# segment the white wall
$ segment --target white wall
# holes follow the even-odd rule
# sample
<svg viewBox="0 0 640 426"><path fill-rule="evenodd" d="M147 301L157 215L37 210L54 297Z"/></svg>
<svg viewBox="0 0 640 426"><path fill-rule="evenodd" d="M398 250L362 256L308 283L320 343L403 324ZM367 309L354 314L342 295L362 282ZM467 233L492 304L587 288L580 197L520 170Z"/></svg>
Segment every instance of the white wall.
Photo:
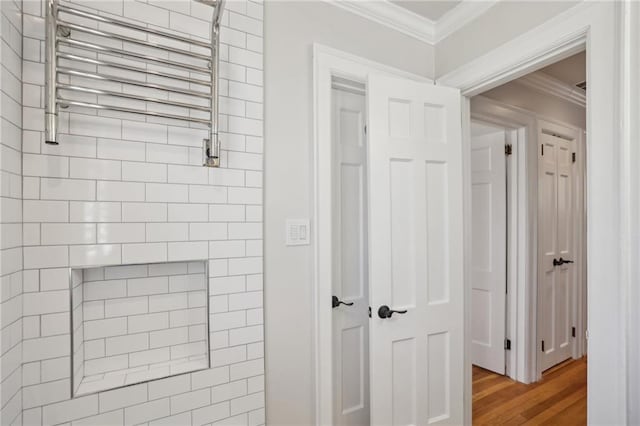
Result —
<svg viewBox="0 0 640 426"><path fill-rule="evenodd" d="M436 62L435 77L439 77L484 54L506 42L530 30L567 9L579 3L575 1L503 1L496 4L485 13L462 28L449 36L436 45Z"/></svg>
<svg viewBox="0 0 640 426"><path fill-rule="evenodd" d="M582 129L586 129L586 113L585 108L557 97L536 90L513 81L481 94L491 99L527 110L533 112L542 117L557 120L562 122Z"/></svg>
<svg viewBox="0 0 640 426"><path fill-rule="evenodd" d="M267 402L267 419L270 424L304 425L313 423L314 403L311 284L312 252L310 246L286 247L284 240L285 218L309 218L311 214L312 156L312 43L317 42L430 78L433 72L433 49L427 45L323 2L265 2L265 92L266 120L265 135L268 146L265 156L265 182L268 188L265 194L265 323Z"/></svg>

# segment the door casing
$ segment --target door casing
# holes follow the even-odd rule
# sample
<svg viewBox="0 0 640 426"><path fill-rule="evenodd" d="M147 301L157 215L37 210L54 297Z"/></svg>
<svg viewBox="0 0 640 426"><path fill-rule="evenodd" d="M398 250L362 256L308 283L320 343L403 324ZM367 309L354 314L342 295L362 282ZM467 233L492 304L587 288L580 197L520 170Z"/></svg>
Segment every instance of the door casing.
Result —
<svg viewBox="0 0 640 426"><path fill-rule="evenodd" d="M313 352L314 359L316 425L332 425L333 408L332 357L332 328L330 299L333 266L332 255L332 235L334 223L332 217L332 188L333 160L331 147L332 79L336 77L366 85L369 74L373 73L409 79L433 84L431 80L315 43L313 52L314 68L314 168L312 245L314 252L314 269L312 275L312 280L315 290L313 319L315 336Z"/></svg>

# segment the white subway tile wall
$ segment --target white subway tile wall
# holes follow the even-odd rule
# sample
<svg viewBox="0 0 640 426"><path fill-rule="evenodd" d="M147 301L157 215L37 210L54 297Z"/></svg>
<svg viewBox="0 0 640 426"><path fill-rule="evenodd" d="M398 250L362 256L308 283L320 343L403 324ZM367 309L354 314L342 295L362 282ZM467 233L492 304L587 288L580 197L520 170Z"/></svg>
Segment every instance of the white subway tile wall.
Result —
<svg viewBox="0 0 640 426"><path fill-rule="evenodd" d="M207 286L206 261L161 264L103 267L72 270L73 290L72 289L74 364L74 395L82 395L191 371L201 370L209 367L208 339ZM145 326L151 318L151 327Z"/></svg>
<svg viewBox="0 0 640 426"><path fill-rule="evenodd" d="M0 2L1 21L0 138L0 230L2 234L0 273L1 333L0 340L2 424L47 425L194 424L264 425L264 390L262 308L262 195L263 109L262 2L258 0L231 0L222 22L220 125L222 142L221 169L202 169L201 140L205 132L180 122L104 112L60 111L60 146L44 144L44 0L4 0ZM209 259L210 369L70 399L71 363L69 267ZM191 0L74 0L72 5L108 16L115 15L197 37L209 38L211 8ZM126 324L128 333L145 333L150 343L153 332L183 327L198 332L183 314L163 315L176 303L146 294L142 284L139 297L148 298L148 313ZM123 362L116 343L107 355L109 334L120 326L117 321L87 330L99 337L84 346L82 360L113 357L113 362ZM94 322L110 314L103 300L104 292L96 286L86 289L82 318ZM135 267L126 273L105 267L105 278L116 282L136 273ZM168 350L171 357L190 353L191 345ZM133 361L141 365L158 354L152 352ZM149 275L162 276L166 271L149 269ZM187 283L175 282L172 288L179 292ZM198 302L188 295L181 305ZM76 370L87 365L75 362ZM171 338L157 333L157 339Z"/></svg>
<svg viewBox="0 0 640 426"><path fill-rule="evenodd" d="M27 368L22 369L23 335L33 336L41 333L40 322L23 321L23 281L22 266L23 212L21 203L22 193L22 107L23 101L22 72L22 2L18 0L0 1L0 424L9 425L22 422L23 392L33 400L47 401L46 395L52 389L43 387L37 392L33 393L28 385L40 383L42 375L39 368L27 364ZM31 94L30 87L23 92ZM51 333L48 327L44 332Z"/></svg>

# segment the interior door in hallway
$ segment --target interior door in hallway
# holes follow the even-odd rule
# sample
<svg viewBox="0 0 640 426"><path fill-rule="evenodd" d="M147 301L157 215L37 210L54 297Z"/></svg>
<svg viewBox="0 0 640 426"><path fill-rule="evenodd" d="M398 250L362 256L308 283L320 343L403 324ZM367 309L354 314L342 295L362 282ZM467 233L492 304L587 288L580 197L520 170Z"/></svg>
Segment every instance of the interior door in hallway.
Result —
<svg viewBox="0 0 640 426"><path fill-rule="evenodd" d="M335 425L369 425L369 320L368 311L369 299L367 259L366 181L366 141L364 130L366 120L365 99L364 95L341 90L333 89L333 118L334 176L333 205L336 224L333 239L333 295L336 299L333 310L333 408Z"/></svg>
<svg viewBox="0 0 640 426"><path fill-rule="evenodd" d="M572 200L572 146L573 140L547 131L542 126L539 135L540 149L539 153L538 218L539 271L538 278L538 338L541 372L571 357L572 347L573 271L573 241L573 218L574 212Z"/></svg>
<svg viewBox="0 0 640 426"><path fill-rule="evenodd" d="M506 182L505 130L472 122L471 155L472 202L471 305L472 312L471 331L471 356L473 364L500 374L505 374L505 350L504 345L506 322Z"/></svg>
<svg viewBox="0 0 640 426"><path fill-rule="evenodd" d="M371 319L370 323L371 397L371 425L422 425L438 423L463 424L464 320L463 310L462 181L461 127L460 94L458 90L415 81L370 74L368 83L369 141L369 254Z"/></svg>

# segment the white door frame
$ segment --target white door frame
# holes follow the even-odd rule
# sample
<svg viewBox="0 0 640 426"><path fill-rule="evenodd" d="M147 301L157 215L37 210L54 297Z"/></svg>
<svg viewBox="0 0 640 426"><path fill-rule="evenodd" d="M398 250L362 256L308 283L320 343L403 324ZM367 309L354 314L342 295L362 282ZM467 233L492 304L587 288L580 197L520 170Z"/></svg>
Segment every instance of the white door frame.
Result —
<svg viewBox="0 0 640 426"><path fill-rule="evenodd" d="M334 223L332 217L332 178L333 162L331 126L331 94L333 77L339 77L366 85L369 74L373 73L406 78L417 81L433 83L432 80L331 48L315 43L313 49L314 131L313 154L314 177L313 181L312 230L312 247L314 254L312 284L315 290L313 302L314 346L312 352L314 359L316 425L332 425L333 406L332 391L332 310L329 304L332 290L331 284L333 267L332 262L332 239Z"/></svg>
<svg viewBox="0 0 640 426"><path fill-rule="evenodd" d="M463 170L468 174L470 133L469 128L470 116L469 97L483 92L571 55L587 46L587 66L589 107L587 111L587 164L587 194L589 215L587 219L588 279L589 364L588 375L588 419L590 423L625 424L627 419L627 326L628 305L625 298L633 282L629 273L632 259L628 257L632 245L629 232L638 226L631 223L628 200L622 194L631 192L629 159L623 155L630 150L631 138L626 129L619 125L629 119L627 87L633 68L622 68L617 65L631 50L621 42L627 41L630 23L628 19L629 7L628 3L600 3L584 2L557 16L531 31L499 47L437 80L438 84L461 89L465 105L463 122L466 166ZM465 203L465 279L469 280L470 188L467 184L464 189ZM466 374L466 421L471 424L471 371ZM470 299L468 291L465 297L466 313L470 312ZM467 344L465 368L470 369L470 355ZM466 315L465 326L468 331L470 316ZM471 181L465 176L465 183Z"/></svg>
<svg viewBox="0 0 640 426"><path fill-rule="evenodd" d="M535 204L531 206L530 200L537 195L537 185L533 184L537 178L537 133L536 120L531 113L478 95L471 102L471 118L496 125L517 133L517 140L512 142L512 156L508 169L508 189L507 200L509 212L507 217L508 229L507 267L508 271L507 280L509 291L507 303L510 307L507 313L507 332L506 337L512 340L511 350L507 357L507 374L510 378L525 383L536 381L537 373L535 367L536 356L535 351L536 332L535 325L535 293L537 272L536 267L537 262L536 239L537 215Z"/></svg>

